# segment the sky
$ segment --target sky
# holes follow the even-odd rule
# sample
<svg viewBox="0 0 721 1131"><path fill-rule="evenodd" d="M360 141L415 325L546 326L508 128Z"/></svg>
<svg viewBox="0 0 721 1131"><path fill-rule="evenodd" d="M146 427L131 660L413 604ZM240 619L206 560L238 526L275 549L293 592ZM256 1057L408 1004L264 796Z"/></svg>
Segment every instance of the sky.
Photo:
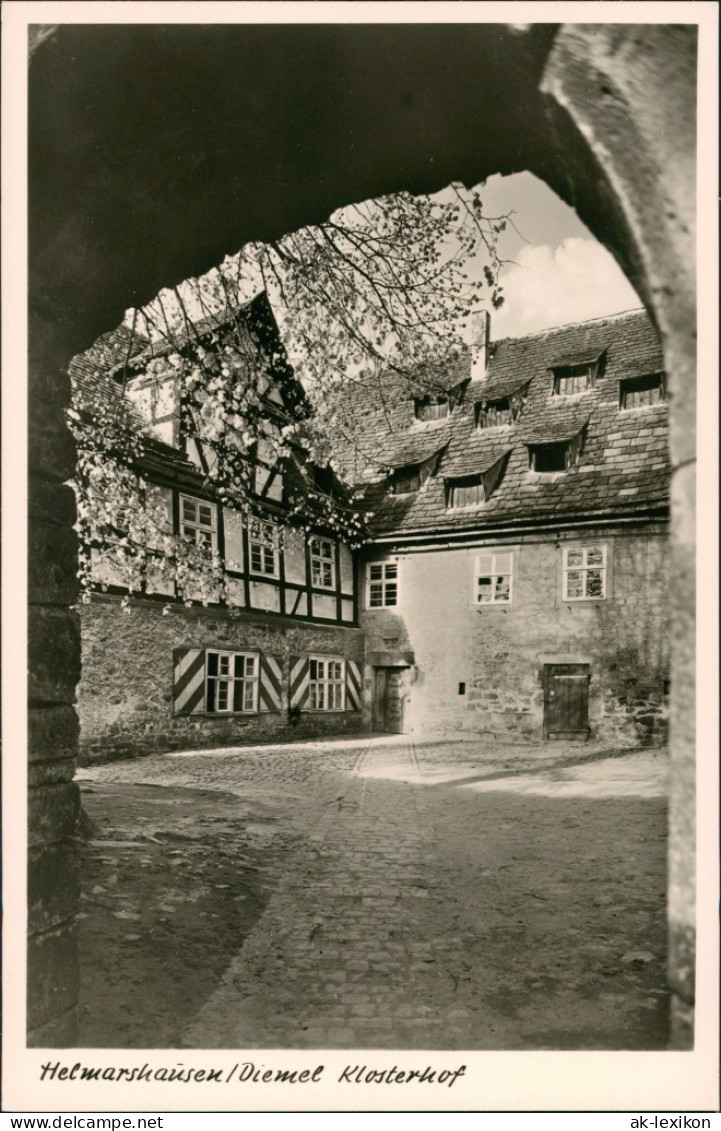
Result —
<svg viewBox="0 0 721 1131"><path fill-rule="evenodd" d="M500 310L491 312L491 338L496 339L522 336L574 321L580 321L641 307L641 301L610 254L591 234L575 214L547 185L528 172L505 177L498 175L488 179L480 189L487 216L513 213L513 223L500 238L499 250L502 258L513 260L502 269L501 281L506 302Z"/></svg>
<svg viewBox="0 0 721 1131"><path fill-rule="evenodd" d="M506 301L499 310L490 310L492 340L524 336L572 322L590 319L641 307L640 300L611 255L592 235L575 213L544 182L527 172L506 177L492 176L479 188L486 216L511 216L512 221L499 237L499 254L505 262L500 279ZM242 290L248 299L259 289L258 275L250 273L243 280ZM470 274L480 279L487 259L479 257ZM186 294L190 316L203 314ZM172 309L175 301L170 292L164 292L166 308ZM291 348L291 361L302 367L302 357L294 356ZM282 308L275 311L283 333ZM442 200L451 190L445 189L435 195ZM133 313L127 311L125 321L129 324ZM164 318L157 316L158 326L163 327Z"/></svg>

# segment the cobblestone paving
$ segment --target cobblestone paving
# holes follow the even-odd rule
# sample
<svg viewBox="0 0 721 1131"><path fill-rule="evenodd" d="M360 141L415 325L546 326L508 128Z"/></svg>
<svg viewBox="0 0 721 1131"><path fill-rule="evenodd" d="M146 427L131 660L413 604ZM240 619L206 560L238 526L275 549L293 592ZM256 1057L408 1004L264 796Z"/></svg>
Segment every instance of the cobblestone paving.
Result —
<svg viewBox="0 0 721 1131"><path fill-rule="evenodd" d="M595 931L606 941L611 894L578 904L579 874L563 855L576 836L584 847L582 821L568 816L568 802L546 801L548 827L555 833L562 812L565 840L556 849L558 871L547 878L542 860L538 874L512 873L534 857L534 832L522 826L538 809L538 799L512 798L518 823L499 823L487 848L491 859L479 859L479 837L498 805L498 795L479 797L471 782L521 771L534 752L496 746L491 753L471 743L419 748L406 740L345 742L158 756L81 771L83 777L217 788L238 794L251 821L254 797L276 803L283 813L284 854L278 861L271 902L214 993L185 1032L181 1044L193 1048L478 1048L561 1047L583 1039L567 1033L599 1030L587 1047L614 1047L606 1033L623 1031L619 1011L633 985L620 982L632 967L618 967L613 983L586 985L610 973L606 949L594 964ZM642 893L644 924L663 919L661 849L650 861L661 877L655 892ZM563 944L581 950L577 959L543 953L558 911L565 914ZM557 747L537 753L533 765L598 757L598 752ZM630 943L624 928L609 942L617 961ZM651 1047L634 1021L625 1047ZM634 1004L634 1018L659 1005L659 997L645 997ZM619 892L629 879L624 869L624 845L615 864ZM602 856L589 855L587 868L608 867ZM584 932L591 931L589 954L583 955ZM447 789L449 774L462 788ZM663 814L654 827L663 835ZM596 993L594 1010L586 998ZM452 849L456 827L462 833Z"/></svg>
<svg viewBox="0 0 721 1131"><path fill-rule="evenodd" d="M442 1032L446 1047L465 1047L470 1013L457 1005L447 959L462 941L452 936L433 937L438 928L438 882L434 881L436 845L422 789L398 779L419 773L411 746L361 749L346 790L325 810L310 837L306 861L299 860L270 903L262 925L228 973L224 983L185 1036L190 1047L206 1047L209 1040L234 1047L437 1047L437 1033ZM439 970L447 985L439 1003ZM219 1018L226 1018L225 1031L218 1033Z"/></svg>

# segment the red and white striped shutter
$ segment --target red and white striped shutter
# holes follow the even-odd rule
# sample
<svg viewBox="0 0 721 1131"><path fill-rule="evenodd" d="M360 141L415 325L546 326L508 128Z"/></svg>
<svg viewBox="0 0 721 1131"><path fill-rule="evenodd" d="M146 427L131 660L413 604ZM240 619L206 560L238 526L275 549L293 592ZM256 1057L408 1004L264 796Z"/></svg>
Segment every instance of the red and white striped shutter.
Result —
<svg viewBox="0 0 721 1131"><path fill-rule="evenodd" d="M289 696L289 708L307 709L309 697L309 684L310 662L309 657L291 657Z"/></svg>
<svg viewBox="0 0 721 1131"><path fill-rule="evenodd" d="M260 655L259 680L258 707L259 712L280 711L281 707L282 673L281 662L279 658L267 655Z"/></svg>
<svg viewBox="0 0 721 1131"><path fill-rule="evenodd" d="M205 653L203 649L193 648L180 648L173 651L173 706L174 714L196 714L203 713L204 705L205 675Z"/></svg>
<svg viewBox="0 0 721 1131"><path fill-rule="evenodd" d="M345 706L347 710L361 710L361 705L362 695L361 674L360 665L351 660L346 660L346 701Z"/></svg>

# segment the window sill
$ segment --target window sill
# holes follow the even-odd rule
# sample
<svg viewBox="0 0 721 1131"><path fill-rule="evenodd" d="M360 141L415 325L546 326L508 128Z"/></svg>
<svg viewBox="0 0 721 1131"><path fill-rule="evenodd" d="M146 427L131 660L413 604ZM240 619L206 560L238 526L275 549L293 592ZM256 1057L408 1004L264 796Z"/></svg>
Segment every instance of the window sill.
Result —
<svg viewBox="0 0 721 1131"><path fill-rule="evenodd" d="M606 596L601 597L590 597L574 598L562 597L562 603L572 605L595 604L602 603L610 599Z"/></svg>

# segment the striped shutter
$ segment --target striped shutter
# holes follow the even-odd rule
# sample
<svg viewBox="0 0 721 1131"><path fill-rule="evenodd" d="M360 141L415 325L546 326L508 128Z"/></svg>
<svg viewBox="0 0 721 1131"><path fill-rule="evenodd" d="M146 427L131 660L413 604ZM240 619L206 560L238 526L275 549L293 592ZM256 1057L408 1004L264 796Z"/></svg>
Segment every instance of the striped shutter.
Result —
<svg viewBox="0 0 721 1131"><path fill-rule="evenodd" d="M196 714L203 713L204 705L205 671L205 653L203 649L193 648L180 648L173 651L173 706L174 714Z"/></svg>
<svg viewBox="0 0 721 1131"><path fill-rule="evenodd" d="M346 660L346 710L360 710L362 697L361 690L361 674L360 665L351 660Z"/></svg>
<svg viewBox="0 0 721 1131"><path fill-rule="evenodd" d="M258 706L259 712L280 711L281 707L282 672L280 660L278 658L262 654L260 658L259 677Z"/></svg>
<svg viewBox="0 0 721 1131"><path fill-rule="evenodd" d="M310 661L308 657L291 657L289 699L289 708L307 709L309 696L309 679Z"/></svg>

